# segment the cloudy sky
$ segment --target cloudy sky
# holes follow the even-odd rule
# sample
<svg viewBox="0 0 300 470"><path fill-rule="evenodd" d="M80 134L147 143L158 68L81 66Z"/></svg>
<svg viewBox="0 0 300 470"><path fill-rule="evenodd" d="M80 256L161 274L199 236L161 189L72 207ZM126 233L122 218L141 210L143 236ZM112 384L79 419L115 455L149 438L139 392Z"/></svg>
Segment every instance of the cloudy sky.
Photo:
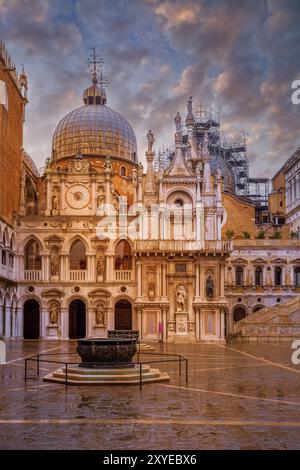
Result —
<svg viewBox="0 0 300 470"><path fill-rule="evenodd" d="M236 138L243 132L248 132L248 152L251 174L257 176L272 176L300 144L300 107L291 103L291 83L300 77L300 0L85 0L0 0L0 38L4 40L17 65L24 64L29 78L29 101L25 131L25 147L40 168L50 154L52 134L60 118L82 103L82 90L89 85L89 72L84 62L95 45L105 62L104 72L109 81L107 104L125 116L135 129L139 148L139 158L143 160L147 130L151 128L155 134L157 150L173 141L175 113L184 111L188 97L193 94L195 102L200 102L220 110L223 130L231 138Z"/></svg>

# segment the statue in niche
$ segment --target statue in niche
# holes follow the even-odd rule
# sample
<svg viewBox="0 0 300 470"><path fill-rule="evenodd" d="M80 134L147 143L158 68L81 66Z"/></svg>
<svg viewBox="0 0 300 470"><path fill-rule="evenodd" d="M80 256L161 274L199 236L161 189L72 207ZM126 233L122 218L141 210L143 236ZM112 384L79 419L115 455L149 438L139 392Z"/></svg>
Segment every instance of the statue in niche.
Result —
<svg viewBox="0 0 300 470"><path fill-rule="evenodd" d="M285 285L288 286L292 285L291 274L291 269L288 265L285 270Z"/></svg>
<svg viewBox="0 0 300 470"><path fill-rule="evenodd" d="M96 321L96 325L104 326L104 322L105 318L104 309L102 304L97 304L95 313Z"/></svg>
<svg viewBox="0 0 300 470"><path fill-rule="evenodd" d="M52 209L54 212L58 212L59 207L59 203L58 196L57 192L55 192L52 197Z"/></svg>
<svg viewBox="0 0 300 470"><path fill-rule="evenodd" d="M269 267L267 267L266 272L266 284L267 286L271 286L272 284L272 275L271 268Z"/></svg>
<svg viewBox="0 0 300 470"><path fill-rule="evenodd" d="M248 268L247 266L246 273L246 284L248 285L252 285L252 270L250 266Z"/></svg>
<svg viewBox="0 0 300 470"><path fill-rule="evenodd" d="M50 262L50 272L52 277L58 276L59 274L59 257L56 251L52 251L51 253Z"/></svg>
<svg viewBox="0 0 300 470"><path fill-rule="evenodd" d="M104 273L105 265L105 261L104 256L101 252L101 255L98 256L97 261L96 269L97 271L97 280L101 282L103 282Z"/></svg>
<svg viewBox="0 0 300 470"><path fill-rule="evenodd" d="M185 288L183 285L179 285L176 290L176 303L177 307L176 312L185 312L186 310L185 306L186 302L186 298L187 296Z"/></svg>
<svg viewBox="0 0 300 470"><path fill-rule="evenodd" d="M175 117L175 124L176 130L177 132L181 132L182 128L181 121L181 116L179 112L178 111Z"/></svg>
<svg viewBox="0 0 300 470"><path fill-rule="evenodd" d="M133 169L132 174L132 179L133 185L136 185L137 183L137 170L135 169Z"/></svg>
<svg viewBox="0 0 300 470"><path fill-rule="evenodd" d="M210 298L214 296L214 283L211 275L208 275L207 279L206 280L206 296Z"/></svg>
<svg viewBox="0 0 300 470"><path fill-rule="evenodd" d="M155 140L152 130L150 129L147 135L148 143L148 152L152 153L153 151L153 145L155 141Z"/></svg>
<svg viewBox="0 0 300 470"><path fill-rule="evenodd" d="M191 115L193 110L192 106L193 98L194 97L190 96L187 102L187 111L189 115Z"/></svg>
<svg viewBox="0 0 300 470"><path fill-rule="evenodd" d="M104 190L102 186L101 185L98 189L97 206L97 207L101 206L105 203L105 199Z"/></svg>
<svg viewBox="0 0 300 470"><path fill-rule="evenodd" d="M53 325L57 325L58 321L59 308L58 307L57 303L53 302L50 306L50 311L49 309L50 317L50 324Z"/></svg>

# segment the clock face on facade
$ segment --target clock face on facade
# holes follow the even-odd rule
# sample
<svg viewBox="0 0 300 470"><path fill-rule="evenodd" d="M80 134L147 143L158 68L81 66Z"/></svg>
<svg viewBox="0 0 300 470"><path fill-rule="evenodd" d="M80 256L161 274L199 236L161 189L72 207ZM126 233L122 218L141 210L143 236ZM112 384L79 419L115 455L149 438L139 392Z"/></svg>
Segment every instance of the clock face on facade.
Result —
<svg viewBox="0 0 300 470"><path fill-rule="evenodd" d="M88 189L84 186L80 184L75 184L68 189L66 196L67 202L69 206L76 209L80 209L85 208L88 204L90 200L90 193Z"/></svg>

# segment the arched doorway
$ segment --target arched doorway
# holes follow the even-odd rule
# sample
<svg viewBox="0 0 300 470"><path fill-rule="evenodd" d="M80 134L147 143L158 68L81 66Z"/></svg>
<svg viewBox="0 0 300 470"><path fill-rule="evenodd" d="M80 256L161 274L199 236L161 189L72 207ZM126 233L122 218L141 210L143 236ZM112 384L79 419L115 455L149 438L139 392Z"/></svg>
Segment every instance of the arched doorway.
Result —
<svg viewBox="0 0 300 470"><path fill-rule="evenodd" d="M233 318L235 322L239 321L246 317L246 311L244 307L240 306L239 306L235 308L233 312Z"/></svg>
<svg viewBox="0 0 300 470"><path fill-rule="evenodd" d="M76 299L71 302L69 308L69 338L72 339L84 338L86 335L86 307L84 302L80 299Z"/></svg>
<svg viewBox="0 0 300 470"><path fill-rule="evenodd" d="M40 307L38 302L34 299L30 299L25 302L23 308L23 314L24 312L23 321L23 335L24 339L39 339L40 335Z"/></svg>
<svg viewBox="0 0 300 470"><path fill-rule="evenodd" d="M132 328L132 306L130 302L126 300L119 300L115 305L115 330L131 330Z"/></svg>

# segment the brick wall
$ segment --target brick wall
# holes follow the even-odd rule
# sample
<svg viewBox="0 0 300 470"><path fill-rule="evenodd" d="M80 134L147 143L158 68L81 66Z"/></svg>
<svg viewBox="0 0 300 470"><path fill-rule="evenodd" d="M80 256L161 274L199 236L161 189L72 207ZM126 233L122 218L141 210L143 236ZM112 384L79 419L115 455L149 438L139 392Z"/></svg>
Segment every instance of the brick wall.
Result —
<svg viewBox="0 0 300 470"><path fill-rule="evenodd" d="M0 80L7 84L8 96L8 111L4 106L0 104L0 217L9 224L12 224L13 214L19 211L20 189L21 167L23 124L22 120L23 110L23 99L9 72L4 69L4 65L0 56Z"/></svg>

